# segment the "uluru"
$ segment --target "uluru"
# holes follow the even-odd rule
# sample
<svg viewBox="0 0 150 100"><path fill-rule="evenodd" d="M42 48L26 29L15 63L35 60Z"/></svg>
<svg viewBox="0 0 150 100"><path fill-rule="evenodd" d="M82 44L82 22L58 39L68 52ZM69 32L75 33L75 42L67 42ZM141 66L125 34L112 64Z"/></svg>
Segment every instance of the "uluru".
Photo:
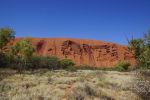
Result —
<svg viewBox="0 0 150 100"><path fill-rule="evenodd" d="M114 43L101 41L95 40L80 39L70 38L29 38L33 45L35 49L34 52L34 54L44 56L56 56L60 58L61 59L70 59L74 61L77 65L88 65L98 67L107 67L105 68L111 67L120 61L124 60L129 61L131 65L133 65L135 64L135 60L133 54L129 51L127 46ZM16 38L12 43L14 44L22 38Z"/></svg>

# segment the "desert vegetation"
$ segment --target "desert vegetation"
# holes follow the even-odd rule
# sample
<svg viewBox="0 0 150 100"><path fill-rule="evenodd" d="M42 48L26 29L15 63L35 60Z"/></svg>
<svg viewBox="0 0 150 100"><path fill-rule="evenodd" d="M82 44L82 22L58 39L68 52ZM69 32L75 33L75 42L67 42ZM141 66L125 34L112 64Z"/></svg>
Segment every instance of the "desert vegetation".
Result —
<svg viewBox="0 0 150 100"><path fill-rule="evenodd" d="M150 65L150 30L146 33L144 33L144 37L142 38L131 38L133 39L128 41L129 45L129 49L133 52L135 57L137 61L137 67L149 69Z"/></svg>
<svg viewBox="0 0 150 100"><path fill-rule="evenodd" d="M23 100L21 99L27 100L31 100L29 99L36 100L124 100L122 99L129 100L142 100L140 96L132 91L133 81L134 83L135 78L133 73L127 72L121 73L123 72L111 71L90 70L79 70L75 72L72 72L63 70L59 70L51 71L43 69L41 69L33 72L27 71L22 74L18 74L14 71L12 75L5 77L2 78L0 82L0 95L1 93L0 99L5 100L9 99L10 100ZM2 72L1 73L9 71L5 69L0 71Z"/></svg>
<svg viewBox="0 0 150 100"><path fill-rule="evenodd" d="M129 44L129 49L134 55L136 59L137 63L136 67L131 67L135 70L131 69L130 63L125 60L120 61L112 67L108 68L98 67L86 65L77 65L70 59L60 59L56 56L43 56L35 55L34 52L35 48L30 41L30 38L25 38L19 41L15 45L11 45L9 49L6 49L7 45L15 38L15 31L10 28L0 28L0 100L23 100L21 99L28 100L145 100L149 100L149 96L150 91L149 86L150 86L149 79L150 71L149 73L150 59L150 31L143 36L145 38L128 40ZM141 81L143 82L141 86Z"/></svg>

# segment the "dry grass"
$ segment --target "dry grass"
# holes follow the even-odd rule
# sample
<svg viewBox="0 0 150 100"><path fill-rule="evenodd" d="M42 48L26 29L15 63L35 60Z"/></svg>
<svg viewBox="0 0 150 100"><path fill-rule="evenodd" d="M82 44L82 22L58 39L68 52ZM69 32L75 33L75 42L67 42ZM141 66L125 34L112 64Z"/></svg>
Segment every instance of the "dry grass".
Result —
<svg viewBox="0 0 150 100"><path fill-rule="evenodd" d="M133 72L118 72L114 71L86 70L79 70L76 72L70 72L62 70L56 71L40 70L33 73L27 72L23 74L12 74L6 77L5 76L1 79L0 84L0 100L139 100L141 99L136 93L132 92L131 87L133 84L134 77L132 73Z"/></svg>

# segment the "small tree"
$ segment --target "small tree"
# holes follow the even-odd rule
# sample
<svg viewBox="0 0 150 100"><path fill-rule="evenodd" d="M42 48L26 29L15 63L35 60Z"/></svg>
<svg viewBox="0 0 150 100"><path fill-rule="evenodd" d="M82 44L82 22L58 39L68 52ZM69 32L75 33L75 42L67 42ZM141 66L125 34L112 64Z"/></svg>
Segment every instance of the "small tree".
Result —
<svg viewBox="0 0 150 100"><path fill-rule="evenodd" d="M7 59L5 58L7 58L4 52L3 47L7 45L8 42L15 38L15 33L13 29L9 28L0 28L0 64L1 66L5 66L5 68L8 63Z"/></svg>
<svg viewBox="0 0 150 100"><path fill-rule="evenodd" d="M147 34L144 34L144 38L134 39L133 39L129 41L128 40L129 48L134 54L135 58L137 61L139 66L145 67L146 68L150 67L150 32L149 30Z"/></svg>
<svg viewBox="0 0 150 100"><path fill-rule="evenodd" d="M128 42L129 44L129 49L133 52L136 59L138 59L140 57L141 53L142 51L143 53L144 47L143 49L144 45L144 41L141 39L133 39Z"/></svg>
<svg viewBox="0 0 150 100"><path fill-rule="evenodd" d="M15 33L13 29L9 28L0 28L0 49L2 50L3 47L11 40L15 38Z"/></svg>
<svg viewBox="0 0 150 100"><path fill-rule="evenodd" d="M20 70L24 69L27 65L27 61L29 61L32 56L34 48L32 46L31 42L27 39L23 39L19 41L12 47L11 51L13 56L14 55L16 57L20 58L21 62L22 64L23 62L23 66L20 66L21 69Z"/></svg>

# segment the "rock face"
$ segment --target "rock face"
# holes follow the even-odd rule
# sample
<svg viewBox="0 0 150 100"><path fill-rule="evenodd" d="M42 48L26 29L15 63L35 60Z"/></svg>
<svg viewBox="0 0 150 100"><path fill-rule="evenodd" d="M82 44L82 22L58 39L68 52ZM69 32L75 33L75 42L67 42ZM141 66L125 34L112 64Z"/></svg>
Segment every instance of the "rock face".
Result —
<svg viewBox="0 0 150 100"><path fill-rule="evenodd" d="M30 38L35 49L35 54L45 56L50 56L55 55L62 59L64 58L71 59L77 64L79 65L83 65L84 64L99 67L111 67L119 61L122 60L126 60L130 62L133 66L135 64L135 60L132 53L130 52L126 46L124 46L117 44L106 42L94 40L84 40L80 39L62 38ZM20 40L19 38L14 41L16 41Z"/></svg>

